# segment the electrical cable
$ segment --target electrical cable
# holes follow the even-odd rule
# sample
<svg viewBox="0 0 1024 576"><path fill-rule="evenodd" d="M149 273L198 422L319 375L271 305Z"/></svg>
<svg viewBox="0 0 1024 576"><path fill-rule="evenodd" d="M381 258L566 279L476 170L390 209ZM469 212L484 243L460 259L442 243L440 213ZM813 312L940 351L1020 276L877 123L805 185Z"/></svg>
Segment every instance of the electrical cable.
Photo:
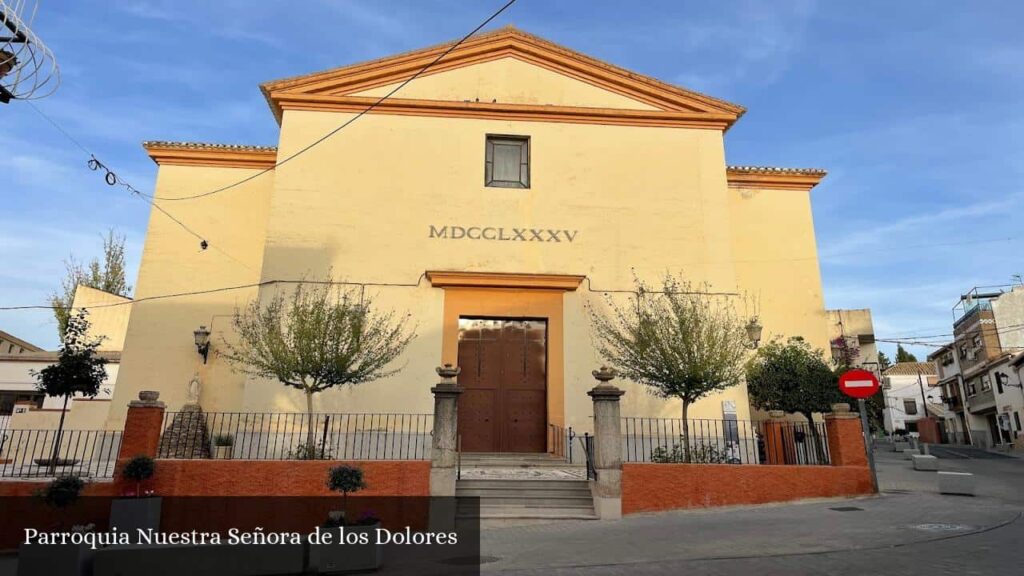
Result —
<svg viewBox="0 0 1024 576"><path fill-rule="evenodd" d="M281 166L307 152L330 138L376 108L408 84L423 74L455 49L513 5L518 0L510 0L477 26L473 30L451 45L434 59L401 83L351 118L286 158L278 161L273 165L233 183L205 192L188 196L166 197L154 195L145 195L154 200L177 201L196 199L206 197L232 189L275 170Z"/></svg>

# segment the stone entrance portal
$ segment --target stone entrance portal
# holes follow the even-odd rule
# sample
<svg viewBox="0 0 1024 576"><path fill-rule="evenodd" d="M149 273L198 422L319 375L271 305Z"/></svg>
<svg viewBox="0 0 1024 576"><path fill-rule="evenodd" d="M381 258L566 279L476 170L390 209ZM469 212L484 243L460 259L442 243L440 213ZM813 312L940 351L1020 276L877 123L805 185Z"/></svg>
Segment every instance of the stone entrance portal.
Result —
<svg viewBox="0 0 1024 576"><path fill-rule="evenodd" d="M534 453L547 451L547 321L542 319L484 318L459 317L458 364L462 370L458 380L464 391L458 404L458 427L463 452L505 452Z"/></svg>

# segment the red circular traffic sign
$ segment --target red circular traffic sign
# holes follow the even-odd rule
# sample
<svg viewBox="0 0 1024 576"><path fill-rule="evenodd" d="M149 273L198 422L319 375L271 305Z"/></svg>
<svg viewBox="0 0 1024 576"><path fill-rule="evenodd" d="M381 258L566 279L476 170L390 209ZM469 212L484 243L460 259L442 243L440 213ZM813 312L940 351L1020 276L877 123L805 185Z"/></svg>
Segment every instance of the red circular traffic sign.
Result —
<svg viewBox="0 0 1024 576"><path fill-rule="evenodd" d="M839 379L839 388L841 392L850 397L858 399L865 399L870 397L877 393L880 387L879 381L874 374L868 371L860 369L852 369L842 374Z"/></svg>

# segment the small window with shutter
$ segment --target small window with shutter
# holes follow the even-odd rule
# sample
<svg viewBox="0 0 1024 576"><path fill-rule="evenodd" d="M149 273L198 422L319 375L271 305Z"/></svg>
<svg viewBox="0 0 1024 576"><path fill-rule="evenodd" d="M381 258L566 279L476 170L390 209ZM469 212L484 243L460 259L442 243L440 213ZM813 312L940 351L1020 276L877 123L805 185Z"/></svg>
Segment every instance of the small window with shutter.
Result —
<svg viewBox="0 0 1024 576"><path fill-rule="evenodd" d="M530 138L525 136L487 135L486 140L485 163L485 186L492 187L517 188L530 188Z"/></svg>

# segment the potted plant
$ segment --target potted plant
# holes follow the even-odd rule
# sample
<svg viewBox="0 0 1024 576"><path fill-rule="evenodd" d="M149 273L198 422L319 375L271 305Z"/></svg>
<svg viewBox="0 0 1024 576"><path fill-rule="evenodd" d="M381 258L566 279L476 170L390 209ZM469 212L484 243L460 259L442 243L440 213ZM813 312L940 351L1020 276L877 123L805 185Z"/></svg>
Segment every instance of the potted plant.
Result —
<svg viewBox="0 0 1024 576"><path fill-rule="evenodd" d="M214 459L231 459L233 454L233 435L220 433L214 436L213 441L213 455Z"/></svg>
<svg viewBox="0 0 1024 576"><path fill-rule="evenodd" d="M19 549L18 558L18 573L35 575L64 574L84 574L89 572L94 552L89 544L75 544L44 545L34 544L22 544ZM70 475L56 478L36 492L36 496L47 506L59 512L60 516L58 524L61 530L66 522L67 509L77 502L85 486L85 482L77 476ZM72 527L71 532L93 531L94 525Z"/></svg>
<svg viewBox="0 0 1024 576"><path fill-rule="evenodd" d="M139 455L130 459L121 470L121 477L126 481L134 483L134 493L128 492L125 497L116 498L112 501L110 521L110 525L121 531L128 531L133 534L139 529L158 529L160 525L161 505L161 498L154 495L152 490L142 491L142 483L154 475L156 468L156 463L150 456Z"/></svg>
<svg viewBox="0 0 1024 576"><path fill-rule="evenodd" d="M382 546L377 543L377 530L380 526L380 520L373 511L364 511L356 521L347 521L347 495L366 488L362 470L355 466L342 465L331 469L328 474L327 485L330 490L343 493L343 510L330 512L324 528L335 529L335 541L330 544L310 544L308 569L326 574L343 572L376 570L380 568L382 561ZM342 534L346 534L346 541L358 537L363 544L352 544L338 545L337 538Z"/></svg>

